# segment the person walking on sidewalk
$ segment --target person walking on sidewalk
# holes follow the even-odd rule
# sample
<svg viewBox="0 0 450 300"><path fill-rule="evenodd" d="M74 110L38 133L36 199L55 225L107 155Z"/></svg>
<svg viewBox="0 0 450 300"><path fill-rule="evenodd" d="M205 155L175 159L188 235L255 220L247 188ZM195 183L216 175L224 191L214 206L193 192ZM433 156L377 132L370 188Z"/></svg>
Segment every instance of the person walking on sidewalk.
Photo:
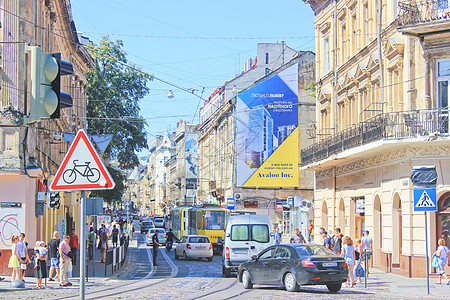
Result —
<svg viewBox="0 0 450 300"><path fill-rule="evenodd" d="M89 260L91 261L93 258L93 251L96 238L95 237L94 228L92 227L91 226L89 232L87 236L88 242L88 250Z"/></svg>
<svg viewBox="0 0 450 300"><path fill-rule="evenodd" d="M441 284L442 278L445 278L447 281L447 285L450 285L450 281L448 277L445 273L445 266L447 263L449 267L450 265L450 251L448 247L446 245L445 239L441 238L438 242L439 245L436 252L435 251L435 255L439 257L439 261L438 274L439 275L437 284Z"/></svg>
<svg viewBox="0 0 450 300"><path fill-rule="evenodd" d="M68 255L71 250L70 245L69 247L70 240L70 236L68 235L64 235L63 240L59 245L60 261L60 286L69 286L73 285L68 281L68 275L69 265L71 264L71 260Z"/></svg>
<svg viewBox="0 0 450 300"><path fill-rule="evenodd" d="M117 247L119 235L119 229L115 226L117 225L113 225L112 234L112 242L113 246Z"/></svg>
<svg viewBox="0 0 450 300"><path fill-rule="evenodd" d="M158 252L159 247L163 246L159 243L158 236L159 232L160 231L156 230L154 235L152 237L153 255L153 266L157 266L156 261L156 259Z"/></svg>
<svg viewBox="0 0 450 300"><path fill-rule="evenodd" d="M70 242L69 246L71 247L71 250L73 254L73 259L72 264L75 265L76 265L77 261L77 254L79 239L75 232L75 229L72 229L72 233L70 236Z"/></svg>
<svg viewBox="0 0 450 300"><path fill-rule="evenodd" d="M298 228L293 232L295 232L290 239L290 243L306 243L306 241L299 229Z"/></svg>
<svg viewBox="0 0 450 300"><path fill-rule="evenodd" d="M37 281L37 285L36 287L41 289L45 288L42 285L42 280L43 278L47 278L47 266L46 268L47 252L48 252L44 241L38 241L37 243L36 241L36 246L34 249L34 253L36 257L35 268Z"/></svg>
<svg viewBox="0 0 450 300"><path fill-rule="evenodd" d="M363 250L361 240L360 238L356 238L355 241L356 241L355 246L355 258L357 262L357 265L360 265L362 262L362 252L363 254L362 248ZM357 282L360 283L362 283L362 277L358 276L357 275L358 279Z"/></svg>
<svg viewBox="0 0 450 300"><path fill-rule="evenodd" d="M351 238L347 236L345 236L343 240L342 252L342 256L343 256L348 265L348 276L347 287L352 287L356 284L355 283L353 272L354 267L355 263L355 249L353 245L353 242Z"/></svg>
<svg viewBox="0 0 450 300"><path fill-rule="evenodd" d="M276 228L274 234L274 239L275 245L277 245L281 244L282 239L282 235L279 232L279 228Z"/></svg>
<svg viewBox="0 0 450 300"><path fill-rule="evenodd" d="M19 277L19 268L20 266L19 261L19 257L17 248L17 244L19 240L18 236L13 235L11 238L11 245L12 243L11 250L11 256L9 260L8 267L13 269L11 277L11 282L18 279Z"/></svg>
<svg viewBox="0 0 450 300"><path fill-rule="evenodd" d="M313 234L314 227L313 220L310 220L308 225L307 227L308 237L307 235L308 241L308 243L311 243L312 242Z"/></svg>
<svg viewBox="0 0 450 300"><path fill-rule="evenodd" d="M57 271L56 272L56 275L57 281L60 281L60 266L59 245L60 242L59 237L59 232L54 230L53 234L53 238L49 241L48 245L49 249L50 266L49 277L49 281L55 281L53 278L53 272Z"/></svg>
<svg viewBox="0 0 450 300"><path fill-rule="evenodd" d="M106 254L108 247L108 235L107 231L102 231L101 234L101 236L99 240L99 248L101 251L101 263L106 263Z"/></svg>
<svg viewBox="0 0 450 300"><path fill-rule="evenodd" d="M369 231L367 230L366 229L364 237L361 240L362 245L363 249L363 255L362 259L365 260L367 259L368 260L367 264L369 270L371 266L371 261L370 259L371 255L373 252L373 241L371 237L369 235ZM365 271L368 272L368 270Z"/></svg>
<svg viewBox="0 0 450 300"><path fill-rule="evenodd" d="M342 238L341 229L338 227L336 227L335 230L335 234L331 241L333 250L336 254L340 256L342 251Z"/></svg>
<svg viewBox="0 0 450 300"><path fill-rule="evenodd" d="M21 280L25 282L24 278L25 272L27 268L27 263L31 262L31 261L28 254L27 247L28 243L25 240L25 233L20 233L19 236L19 241L17 244L17 249L19 257L20 264L19 273L19 280Z"/></svg>

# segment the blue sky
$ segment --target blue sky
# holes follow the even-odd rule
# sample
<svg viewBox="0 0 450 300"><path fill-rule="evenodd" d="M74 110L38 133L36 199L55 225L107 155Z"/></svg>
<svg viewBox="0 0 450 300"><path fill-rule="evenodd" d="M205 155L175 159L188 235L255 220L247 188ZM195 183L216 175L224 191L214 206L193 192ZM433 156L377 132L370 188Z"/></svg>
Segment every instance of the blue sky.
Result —
<svg viewBox="0 0 450 300"><path fill-rule="evenodd" d="M169 1L143 0L71 0L72 12L77 30L82 32L94 42L98 43L103 35L109 35L111 39L122 39L128 60L156 77L186 89L196 89L199 96L204 87L203 97L207 99L214 90L243 70L245 59L256 57L256 45L260 42L280 42L284 40L288 46L297 50L309 50L315 52L314 29L314 14L310 7L299 0L232 0L228 1L206 0L173 0ZM160 134L167 130L173 131L180 118L189 122L198 123L198 110L199 98L155 80L149 83L150 93L141 101L141 113L148 123L147 129L149 144L155 135ZM172 99L166 98L170 89L176 96Z"/></svg>

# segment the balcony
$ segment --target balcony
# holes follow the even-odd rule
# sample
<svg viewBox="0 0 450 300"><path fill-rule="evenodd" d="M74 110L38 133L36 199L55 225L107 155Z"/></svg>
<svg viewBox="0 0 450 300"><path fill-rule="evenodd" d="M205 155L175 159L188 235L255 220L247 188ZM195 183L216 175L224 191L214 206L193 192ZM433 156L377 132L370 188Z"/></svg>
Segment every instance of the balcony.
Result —
<svg viewBox="0 0 450 300"><path fill-rule="evenodd" d="M305 167L326 159L339 153L377 141L393 141L405 139L414 139L413 142L418 142L417 138L421 138L420 141L436 138L439 136L449 136L449 111L447 107L439 110L426 110L397 112L380 114L365 121L351 126L340 132L316 142L310 146L301 150L301 166Z"/></svg>
<svg viewBox="0 0 450 300"><path fill-rule="evenodd" d="M407 1L405 0L399 2L400 12L398 16L398 30L404 33L417 36L425 35L450 30L450 6L448 0L411 0Z"/></svg>

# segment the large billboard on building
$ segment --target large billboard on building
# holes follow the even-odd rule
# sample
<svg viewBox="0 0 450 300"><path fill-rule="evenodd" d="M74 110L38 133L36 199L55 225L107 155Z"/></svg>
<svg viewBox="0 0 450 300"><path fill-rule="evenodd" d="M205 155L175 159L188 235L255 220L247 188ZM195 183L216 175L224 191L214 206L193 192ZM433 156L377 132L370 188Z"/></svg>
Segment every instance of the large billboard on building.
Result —
<svg viewBox="0 0 450 300"><path fill-rule="evenodd" d="M238 94L237 99L237 140L236 144L237 166L237 186L246 187L293 187L298 186L298 165L299 161L298 136L298 64L296 64L248 90Z"/></svg>
<svg viewBox="0 0 450 300"><path fill-rule="evenodd" d="M198 166L198 159L199 155L197 139L198 138L198 134L187 133L185 139L185 149L186 161L185 165L186 191L186 197L196 197L197 189L197 183L199 167Z"/></svg>

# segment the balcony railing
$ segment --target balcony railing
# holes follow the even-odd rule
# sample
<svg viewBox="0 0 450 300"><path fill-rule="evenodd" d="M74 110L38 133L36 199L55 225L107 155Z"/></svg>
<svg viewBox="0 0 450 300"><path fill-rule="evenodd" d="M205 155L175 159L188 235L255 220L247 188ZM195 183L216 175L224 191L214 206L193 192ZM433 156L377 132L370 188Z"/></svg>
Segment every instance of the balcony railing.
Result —
<svg viewBox="0 0 450 300"><path fill-rule="evenodd" d="M327 158L332 155L342 152L346 150L367 144L374 141L385 139L397 139L410 138L420 136L433 138L439 135L448 135L449 131L449 112L448 108L436 110L409 111L380 114L365 121L354 125L332 136L328 137L316 142L310 146L301 150L301 165L304 166Z"/></svg>
<svg viewBox="0 0 450 300"><path fill-rule="evenodd" d="M399 23L397 24L400 26L404 26L420 24L427 23L440 20L450 19L450 8L448 0L405 0L399 2L400 11L398 19Z"/></svg>

